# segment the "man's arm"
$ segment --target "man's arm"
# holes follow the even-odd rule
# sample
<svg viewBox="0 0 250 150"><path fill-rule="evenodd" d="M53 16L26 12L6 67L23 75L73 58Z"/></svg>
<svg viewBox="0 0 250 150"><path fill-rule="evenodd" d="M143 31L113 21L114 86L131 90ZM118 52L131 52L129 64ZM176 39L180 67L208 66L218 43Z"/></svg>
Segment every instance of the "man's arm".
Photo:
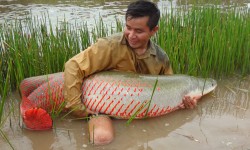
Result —
<svg viewBox="0 0 250 150"><path fill-rule="evenodd" d="M173 73L173 71L171 65L169 63L169 67L165 69L165 70L164 74L167 75L172 75Z"/></svg>
<svg viewBox="0 0 250 150"><path fill-rule="evenodd" d="M88 115L84 113L86 112L85 107L81 102L81 98L80 98L82 93L81 89L82 81L84 77L84 72L82 72L78 66L79 64L73 59L75 59L74 57L68 61L65 65L64 76L64 96L66 104L65 108L71 110L74 115L78 117L83 117ZM82 54L77 54L80 55L84 55Z"/></svg>
<svg viewBox="0 0 250 150"><path fill-rule="evenodd" d="M166 54L164 61L165 59L165 65L164 74L167 75L172 75L173 73L172 67L170 62L169 59L168 55Z"/></svg>
<svg viewBox="0 0 250 150"><path fill-rule="evenodd" d="M65 80L64 85L64 96L66 103L66 104L65 108L73 111L73 114L79 117L81 117L86 116L86 112L85 107L81 101L81 97L82 93L81 88L83 81L84 78L96 72L111 68L112 66L111 61L112 63L112 56L110 47L111 47L109 42L108 41L104 39L99 39L98 42L93 45L75 56L66 62L65 66L64 75Z"/></svg>

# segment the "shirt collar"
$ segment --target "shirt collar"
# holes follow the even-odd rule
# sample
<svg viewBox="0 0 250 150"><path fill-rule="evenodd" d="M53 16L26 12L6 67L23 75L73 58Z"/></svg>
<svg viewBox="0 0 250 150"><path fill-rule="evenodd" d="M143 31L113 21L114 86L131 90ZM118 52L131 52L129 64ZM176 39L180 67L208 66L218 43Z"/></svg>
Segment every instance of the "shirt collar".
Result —
<svg viewBox="0 0 250 150"><path fill-rule="evenodd" d="M145 54L148 54L148 50L150 54L155 55L156 55L156 49L155 45L150 38L149 42L149 46ZM124 33L123 36L122 35L120 41L122 45L127 45L127 42Z"/></svg>

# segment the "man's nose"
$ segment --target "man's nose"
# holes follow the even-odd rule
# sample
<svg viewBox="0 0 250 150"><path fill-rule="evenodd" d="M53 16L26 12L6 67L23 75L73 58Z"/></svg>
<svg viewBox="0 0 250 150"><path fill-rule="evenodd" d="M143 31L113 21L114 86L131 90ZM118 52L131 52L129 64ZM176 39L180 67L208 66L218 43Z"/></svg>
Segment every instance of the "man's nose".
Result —
<svg viewBox="0 0 250 150"><path fill-rule="evenodd" d="M130 39L131 38L135 38L136 36L134 31L131 31L129 34Z"/></svg>

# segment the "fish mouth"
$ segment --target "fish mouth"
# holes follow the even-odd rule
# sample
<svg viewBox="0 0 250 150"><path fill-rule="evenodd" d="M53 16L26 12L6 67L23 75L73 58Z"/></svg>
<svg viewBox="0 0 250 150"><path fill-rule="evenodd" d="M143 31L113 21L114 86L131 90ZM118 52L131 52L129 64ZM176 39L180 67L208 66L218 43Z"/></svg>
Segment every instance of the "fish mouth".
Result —
<svg viewBox="0 0 250 150"><path fill-rule="evenodd" d="M211 92L216 89L217 85L217 84L216 80L210 78L210 80L209 78L207 82L210 82L211 84L211 86L207 88L204 89L202 93L202 95L205 95Z"/></svg>

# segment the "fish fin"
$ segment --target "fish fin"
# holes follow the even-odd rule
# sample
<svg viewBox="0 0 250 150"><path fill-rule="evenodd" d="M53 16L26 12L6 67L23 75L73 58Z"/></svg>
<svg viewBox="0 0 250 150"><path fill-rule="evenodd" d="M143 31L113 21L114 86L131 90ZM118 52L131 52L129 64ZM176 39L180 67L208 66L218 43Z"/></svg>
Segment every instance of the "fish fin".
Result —
<svg viewBox="0 0 250 150"><path fill-rule="evenodd" d="M44 109L40 108L32 108L28 110L27 110L23 116L23 121L25 125L25 128L32 130L47 130L52 128L52 120L50 116Z"/></svg>

